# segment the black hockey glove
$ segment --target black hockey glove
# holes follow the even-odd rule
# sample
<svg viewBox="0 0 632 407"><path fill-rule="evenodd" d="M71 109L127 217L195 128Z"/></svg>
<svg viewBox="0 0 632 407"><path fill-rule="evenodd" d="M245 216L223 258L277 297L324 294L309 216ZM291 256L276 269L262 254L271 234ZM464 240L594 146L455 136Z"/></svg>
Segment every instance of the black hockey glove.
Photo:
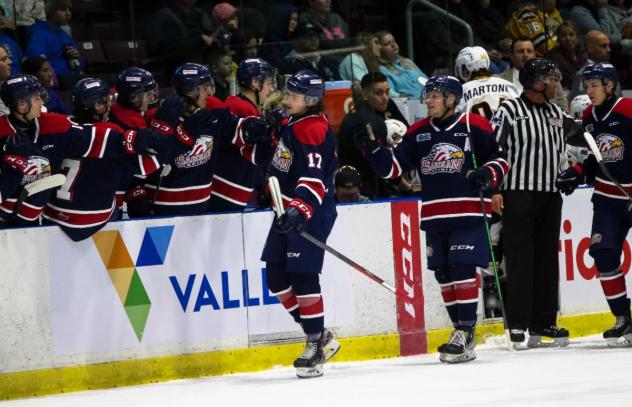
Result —
<svg viewBox="0 0 632 407"><path fill-rule="evenodd" d="M368 129L366 125L361 125L356 128L354 135L354 144L358 150L360 150L366 157L374 153L380 148L380 144L376 141L374 136Z"/></svg>
<svg viewBox="0 0 632 407"><path fill-rule="evenodd" d="M144 129L126 131L123 135L123 145L126 152L130 154L153 155L157 155L168 147L168 140L162 135L148 128Z"/></svg>
<svg viewBox="0 0 632 407"><path fill-rule="evenodd" d="M205 109L200 109L186 118L182 124L177 127L176 136L179 142L187 146L192 146L195 142L196 139L202 135L208 135L215 134L214 127L218 125L218 117L213 113Z"/></svg>
<svg viewBox="0 0 632 407"><path fill-rule="evenodd" d="M475 170L471 170L467 172L466 178L471 184L477 188L485 190L496 187L495 177L492 169L482 166Z"/></svg>
<svg viewBox="0 0 632 407"><path fill-rule="evenodd" d="M131 218L146 217L151 215L151 205L149 191L141 185L137 185L126 192L125 199L127 203L128 216Z"/></svg>
<svg viewBox="0 0 632 407"><path fill-rule="evenodd" d="M252 117L248 118L245 118L242 124L242 137L245 143L249 145L253 145L262 142L269 141L270 139L266 122L259 118Z"/></svg>
<svg viewBox="0 0 632 407"><path fill-rule="evenodd" d="M174 134L176 128L180 122L180 118L184 113L187 105L185 99L177 95L173 95L166 98L157 110L154 118L151 123L152 128L161 134L169 136Z"/></svg>
<svg viewBox="0 0 632 407"><path fill-rule="evenodd" d="M582 165L576 164L561 172L558 176L555 183L556 188L566 195L570 195L578 186L585 183L585 177L583 172Z"/></svg>
<svg viewBox="0 0 632 407"><path fill-rule="evenodd" d="M288 207L283 215L282 215L277 219L276 224L279 232L285 234L300 233L303 229L307 220L305 216L301 211L294 207Z"/></svg>

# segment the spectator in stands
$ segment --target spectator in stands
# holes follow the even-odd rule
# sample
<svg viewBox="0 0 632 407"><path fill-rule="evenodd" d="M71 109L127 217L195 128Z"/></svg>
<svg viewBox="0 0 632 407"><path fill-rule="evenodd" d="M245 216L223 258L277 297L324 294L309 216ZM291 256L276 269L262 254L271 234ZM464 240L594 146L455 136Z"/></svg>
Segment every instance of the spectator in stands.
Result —
<svg viewBox="0 0 632 407"><path fill-rule="evenodd" d="M239 26L238 9L225 1L214 6L212 10L212 17L216 27L214 34L218 46L228 47L232 44L239 44L243 43L237 32Z"/></svg>
<svg viewBox="0 0 632 407"><path fill-rule="evenodd" d="M170 6L158 10L153 19L150 31L150 44L153 51L168 58L168 66L164 68L172 73L174 67L185 61L201 61L209 48L214 44L213 25L207 14L202 10L196 7L197 0L173 0Z"/></svg>
<svg viewBox="0 0 632 407"><path fill-rule="evenodd" d="M335 176L335 183L336 201L340 203L365 203L369 201L369 198L361 194L361 190L362 180L360 174L357 169L351 166L342 166L337 172Z"/></svg>
<svg viewBox="0 0 632 407"><path fill-rule="evenodd" d="M13 38L4 33L5 28L7 23L5 9L0 5L0 47L4 48L12 62L12 70L11 74L16 74L20 73L20 64L23 58L21 49Z"/></svg>
<svg viewBox="0 0 632 407"><path fill-rule="evenodd" d="M23 48L26 47L27 31L29 27L39 20L45 21L46 17L44 0L19 0L21 1L12 2L15 7L15 25L18 44Z"/></svg>
<svg viewBox="0 0 632 407"><path fill-rule="evenodd" d="M0 47L0 82L6 80L11 74L12 61L9 57L6 51L3 47ZM4 116L9 114L10 112L8 108L0 98L0 116Z"/></svg>
<svg viewBox="0 0 632 407"><path fill-rule="evenodd" d="M508 36L504 27L506 19L500 11L496 7L492 7L491 0L477 0L464 3L466 14L466 20L471 26L474 32L475 40L475 44L482 46L491 54L491 50L496 49L498 42Z"/></svg>
<svg viewBox="0 0 632 407"><path fill-rule="evenodd" d="M223 101L229 96L230 96L235 92L231 92L231 82L234 82L233 65L233 61L230 53L223 48L219 48L211 53L210 64L210 68L215 84L215 91L214 96Z"/></svg>
<svg viewBox="0 0 632 407"><path fill-rule="evenodd" d="M46 11L47 21L36 21L28 30L28 40L25 52L26 56L43 56L47 58L58 78L60 89L69 89L86 67L80 56L76 42L61 27L70 23L72 16L70 0L47 0L46 5Z"/></svg>
<svg viewBox="0 0 632 407"><path fill-rule="evenodd" d="M287 74L294 74L301 70L308 69L316 72L320 77L326 81L333 81L341 79L338 73L338 62L328 55L322 56L317 52L319 49L319 31L310 21L300 20L292 35L294 48L284 59L284 65L282 70Z"/></svg>
<svg viewBox="0 0 632 407"><path fill-rule="evenodd" d="M309 23L316 28L320 41L320 49L333 49L347 47L351 45L348 24L338 14L331 12L331 0L306 0L306 6L301 12L299 16L299 24ZM339 62L342 58L344 54L339 54L338 58L334 58Z"/></svg>
<svg viewBox="0 0 632 407"><path fill-rule="evenodd" d="M569 97L570 101L576 96L585 93L583 87L583 81L581 75L586 65L591 64L609 62L611 57L611 42L608 36L603 32L594 30L588 32L585 36L585 41L586 57L585 64L575 73ZM621 89L619 83L615 91L616 95L621 95Z"/></svg>
<svg viewBox="0 0 632 407"><path fill-rule="evenodd" d="M381 31L376 34L380 41L381 49L381 63L379 69L387 78L389 83L391 97L410 97L416 99L420 99L426 80L427 82L428 76L422 72L412 60L399 56L399 47L393 35L387 31Z"/></svg>
<svg viewBox="0 0 632 407"><path fill-rule="evenodd" d="M340 164L345 165L350 165L358 169L362 178L362 193L371 197L381 198L401 195L410 191L410 186L402 177L389 181L377 176L368 161L356 147L354 143L354 136L357 131L364 128L368 122L375 126L385 127L385 120L390 119L395 119L405 124L407 121L389 96L389 83L386 76L379 72L365 74L360 83L361 91L360 100L354 101L355 105L352 111L343 119L338 137L338 149ZM383 145L387 143L386 134L381 141ZM380 134L376 129L375 134Z"/></svg>
<svg viewBox="0 0 632 407"><path fill-rule="evenodd" d="M292 34L297 26L298 20L298 11L294 6L287 4L281 4L272 7L269 19L270 23L262 50L262 54L273 66L278 67L284 65L282 60L293 48L291 38Z"/></svg>
<svg viewBox="0 0 632 407"><path fill-rule="evenodd" d="M584 64L586 60L586 56L583 50L579 45L578 38L573 24L569 21L566 21L559 26L557 33L557 46L547 55L559 68L562 75L561 83L564 90L570 90L576 73Z"/></svg>
<svg viewBox="0 0 632 407"><path fill-rule="evenodd" d="M616 23L616 18L607 8L607 0L580 0L575 3L579 3L571 8L570 15L570 19L574 24L579 35L587 34L590 31L600 31L605 33L613 44L621 42L621 32Z"/></svg>
<svg viewBox="0 0 632 407"><path fill-rule="evenodd" d="M48 112L59 113L69 115L70 112L53 86L54 85L53 76L53 68L45 57L39 56L33 56L31 57L27 57L22 63L22 73L31 75L37 78L47 91L48 97L44 105Z"/></svg>
<svg viewBox="0 0 632 407"><path fill-rule="evenodd" d="M255 58L259 58L259 39L253 34L246 33L244 37L245 39L243 43L236 46L235 55L236 59L235 60L236 62L240 62L246 59Z"/></svg>
<svg viewBox="0 0 632 407"><path fill-rule="evenodd" d="M512 83L518 88L519 92L523 92L523 86L519 80L519 73L527 62L535 57L535 50L531 40L524 38L519 38L514 40L512 44L510 57L512 62L512 67L497 76ZM555 95L551 102L561 107L563 110L568 111L568 103L561 85L558 83Z"/></svg>
<svg viewBox="0 0 632 407"><path fill-rule="evenodd" d="M556 32L563 20L559 12L556 7L556 0L541 0L543 1L526 2L517 6L506 23L505 28L512 38L527 38L533 42L536 56L540 57L544 55L555 47L557 43Z"/></svg>
<svg viewBox="0 0 632 407"><path fill-rule="evenodd" d="M357 45L363 47L362 51L350 53L342 60L339 66L339 72L341 79L359 82L367 73L379 71L380 58L381 54L381 47L379 39L375 34L364 32L359 32L357 38Z"/></svg>

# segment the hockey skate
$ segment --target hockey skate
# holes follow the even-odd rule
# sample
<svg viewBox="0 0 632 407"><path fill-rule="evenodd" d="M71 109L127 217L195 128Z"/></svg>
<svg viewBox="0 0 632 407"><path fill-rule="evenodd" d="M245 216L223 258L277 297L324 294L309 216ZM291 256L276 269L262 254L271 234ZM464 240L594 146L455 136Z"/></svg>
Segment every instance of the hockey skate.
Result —
<svg viewBox="0 0 632 407"><path fill-rule="evenodd" d="M461 363L471 361L477 358L474 349L476 345L474 335L474 328L465 330L461 329L456 329L453 331L449 340L446 344L441 345L438 349L440 353L439 358L442 363Z"/></svg>
<svg viewBox="0 0 632 407"><path fill-rule="evenodd" d="M319 377L323 375L323 364L325 361L325 357L321 340L315 341L307 341L303 353L294 361L293 365L296 369L296 373L299 378L308 378Z"/></svg>
<svg viewBox="0 0 632 407"><path fill-rule="evenodd" d="M522 344L525 340L525 331L522 329L511 329L510 332L510 338L514 350L523 350L527 348Z"/></svg>
<svg viewBox="0 0 632 407"><path fill-rule="evenodd" d="M531 348L554 347L565 347L569 345L569 331L564 328L560 328L554 325L549 327L541 329L529 329L529 339L527 343L527 347ZM543 342L542 337L554 340L550 342L551 341Z"/></svg>
<svg viewBox="0 0 632 407"><path fill-rule="evenodd" d="M323 351L325 358L325 362L329 361L336 354L340 348L340 343L333 338L333 333L325 328L323 332L323 335L320 341L322 342Z"/></svg>
<svg viewBox="0 0 632 407"><path fill-rule="evenodd" d="M611 328L605 331L603 334L604 340L605 338L609 347L628 347L632 346L632 320L629 314L628 315L616 317L615 325Z"/></svg>

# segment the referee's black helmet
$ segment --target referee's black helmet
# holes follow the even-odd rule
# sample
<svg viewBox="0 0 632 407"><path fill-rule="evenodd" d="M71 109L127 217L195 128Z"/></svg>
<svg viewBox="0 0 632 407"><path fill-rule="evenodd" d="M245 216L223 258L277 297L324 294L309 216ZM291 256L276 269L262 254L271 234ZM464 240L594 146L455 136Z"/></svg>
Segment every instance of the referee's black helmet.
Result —
<svg viewBox="0 0 632 407"><path fill-rule="evenodd" d="M519 80L525 89L531 89L536 82L545 80L546 76L553 73L559 81L561 78L561 74L556 64L551 60L547 58L537 58L527 61L523 68L519 73Z"/></svg>

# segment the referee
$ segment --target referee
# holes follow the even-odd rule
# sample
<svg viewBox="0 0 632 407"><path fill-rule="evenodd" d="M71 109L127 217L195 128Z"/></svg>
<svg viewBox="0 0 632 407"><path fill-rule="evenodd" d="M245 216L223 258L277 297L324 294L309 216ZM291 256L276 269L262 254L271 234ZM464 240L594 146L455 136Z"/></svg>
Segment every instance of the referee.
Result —
<svg viewBox="0 0 632 407"><path fill-rule="evenodd" d="M568 342L568 330L556 326L559 285L558 243L560 231L562 198L555 186L555 181L559 172L565 168L565 154L566 144L581 144L582 129L561 108L549 102L554 95L561 76L560 71L551 60L538 58L528 61L520 72L519 79L524 88L521 97L504 101L499 107L492 121L498 143L507 153L510 169L501 193L493 196L492 203L494 211L502 215L503 227L503 241L507 270L507 297L506 310L512 342L519 343L525 341L525 330L529 330L530 338L527 346L534 347L540 345L542 336L555 339L556 343L563 345Z"/></svg>

